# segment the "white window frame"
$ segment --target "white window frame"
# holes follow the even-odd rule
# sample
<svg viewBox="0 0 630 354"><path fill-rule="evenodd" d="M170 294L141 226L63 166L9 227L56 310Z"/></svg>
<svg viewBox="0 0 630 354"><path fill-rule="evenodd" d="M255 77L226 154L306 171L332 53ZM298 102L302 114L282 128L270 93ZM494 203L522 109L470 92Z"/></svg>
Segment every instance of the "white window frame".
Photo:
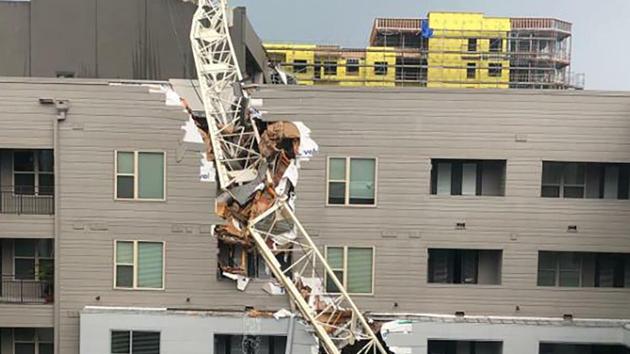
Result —
<svg viewBox="0 0 630 354"><path fill-rule="evenodd" d="M12 332L13 352L14 353L16 353L16 344L33 344L34 346L34 354L39 354L39 345L42 344L52 344L54 349L54 342L50 341L40 341L38 333L37 328L33 328L34 332L34 336L32 340L31 341L21 340L16 340L15 331L15 327Z"/></svg>
<svg viewBox="0 0 630 354"><path fill-rule="evenodd" d="M348 294L356 296L374 296L375 288L376 250L376 246L348 246L326 245L325 248L325 258L328 263L328 248L341 248L343 251L343 268L330 268L333 270L343 271L343 279L339 279ZM350 292L347 286L348 274L348 249L372 249L372 259L371 283L372 285L370 293L358 293ZM328 293L326 288L327 282L328 274L329 273L325 272L324 283L324 291L329 294L339 294L337 293Z"/></svg>
<svg viewBox="0 0 630 354"><path fill-rule="evenodd" d="M147 291L162 291L166 289L166 279L165 275L166 263L166 241L142 240L122 240L114 240L113 247L114 252L113 257L113 288L117 290ZM162 244L162 287L156 288L138 287L138 245L141 243L158 243ZM117 265L132 266L133 268L133 276L132 287L121 287L117 286ZM117 242L128 242L133 244L133 250L132 255L133 259L133 263L117 263Z"/></svg>
<svg viewBox="0 0 630 354"><path fill-rule="evenodd" d="M129 354L133 354L133 333L136 332L149 332L158 333L159 335L159 341L160 353L162 350L162 333L160 330L146 329L139 330L121 329L110 329L109 344L109 348L108 353L112 353L113 354L112 341L113 332L129 332Z"/></svg>
<svg viewBox="0 0 630 354"><path fill-rule="evenodd" d="M167 189L166 187L167 183L167 155L165 151L161 150L140 150L127 149L123 150L114 150L114 200L121 201L133 201L156 202L162 202L166 201ZM160 153L163 157L163 198L139 198L139 180L138 171L139 153ZM134 198L118 198L118 176L134 177ZM132 174L126 173L118 173L118 153L133 153L134 157L133 166L134 164L134 171Z"/></svg>
<svg viewBox="0 0 630 354"><path fill-rule="evenodd" d="M39 156L38 152L42 150L50 150L48 149L19 149L17 150L13 150L11 154L11 166L12 172L11 179L12 177L13 196L21 195L43 197L48 197L52 198L54 194L41 194L39 189L40 185L40 175L52 175L54 180L54 165L55 161L53 161L53 171L40 171L39 166ZM34 174L34 192L32 195L28 194L20 194L16 193L15 186L16 188L15 179L15 174ZM15 171L15 152L33 152L33 171ZM54 182L53 183L53 191L54 189Z"/></svg>
<svg viewBox="0 0 630 354"><path fill-rule="evenodd" d="M352 156L327 156L326 175L326 186L325 205L328 207L347 207L370 208L374 208L378 206L378 166L379 164L378 157ZM350 167L352 159L371 159L375 161L374 174L374 204L350 204ZM329 203L330 182L345 182L345 187L344 204L333 204ZM330 180L330 163L331 159L345 159L345 180Z"/></svg>

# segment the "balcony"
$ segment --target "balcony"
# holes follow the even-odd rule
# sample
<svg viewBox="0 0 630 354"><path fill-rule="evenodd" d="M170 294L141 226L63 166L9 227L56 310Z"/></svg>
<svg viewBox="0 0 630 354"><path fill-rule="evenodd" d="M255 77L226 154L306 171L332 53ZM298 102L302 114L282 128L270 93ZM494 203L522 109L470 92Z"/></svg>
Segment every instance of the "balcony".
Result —
<svg viewBox="0 0 630 354"><path fill-rule="evenodd" d="M53 282L45 280L23 279L17 279L15 275L2 275L2 279L0 285L0 303L29 304L45 304L53 302Z"/></svg>
<svg viewBox="0 0 630 354"><path fill-rule="evenodd" d="M54 203L53 188L40 186L36 188L32 186L0 186L0 214L31 215L54 215Z"/></svg>

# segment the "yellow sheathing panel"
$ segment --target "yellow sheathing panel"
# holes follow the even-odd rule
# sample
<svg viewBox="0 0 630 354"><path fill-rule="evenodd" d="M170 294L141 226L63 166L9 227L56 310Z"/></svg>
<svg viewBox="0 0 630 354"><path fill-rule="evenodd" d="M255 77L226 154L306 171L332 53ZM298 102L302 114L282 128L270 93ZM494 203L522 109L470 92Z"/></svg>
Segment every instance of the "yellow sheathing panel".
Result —
<svg viewBox="0 0 630 354"><path fill-rule="evenodd" d="M316 45L294 44L264 44L264 47L271 56L274 54L280 54L284 56L284 63L288 63L282 66L283 69L290 73L294 74L299 83L305 85L314 85L313 79ZM294 73L292 64L297 60L305 60L307 67L305 73Z"/></svg>
<svg viewBox="0 0 630 354"><path fill-rule="evenodd" d="M396 53L394 48L388 47L368 47L366 50L366 56L365 63L366 67L362 68L362 72L365 76L366 86L394 87L395 83L396 71L395 67L396 63ZM379 68L383 68L384 66L386 70L379 70Z"/></svg>
<svg viewBox="0 0 630 354"><path fill-rule="evenodd" d="M457 13L433 12L428 15L430 27L434 30L433 37L429 39L428 72L428 87L459 87L482 88L508 88L509 74L509 61L504 53L507 49L507 36L510 29L510 18L486 18L480 13ZM500 52L490 52L490 41L494 38L502 38L502 47ZM490 64L502 66L499 76L490 76L489 71ZM469 37L477 40L476 50L469 51L468 44ZM474 64L474 77L468 77L468 64Z"/></svg>

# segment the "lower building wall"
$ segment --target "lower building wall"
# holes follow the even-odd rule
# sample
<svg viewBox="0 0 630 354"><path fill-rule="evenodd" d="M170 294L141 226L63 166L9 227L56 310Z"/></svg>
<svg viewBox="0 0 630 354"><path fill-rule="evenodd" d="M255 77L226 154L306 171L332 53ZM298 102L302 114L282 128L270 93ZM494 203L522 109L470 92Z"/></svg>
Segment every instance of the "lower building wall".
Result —
<svg viewBox="0 0 630 354"><path fill-rule="evenodd" d="M303 354L317 353L317 342L313 334L309 333L306 326L296 319L284 318L277 320L273 318L250 317L242 313L227 313L223 315L218 315L195 311L170 311L162 309L136 309L132 310L110 309L91 309L85 308L80 315L80 354L110 354L111 330L152 331L160 331L160 354L218 354L214 347L214 335L283 336L287 337L287 344L286 353Z"/></svg>
<svg viewBox="0 0 630 354"><path fill-rule="evenodd" d="M428 340L476 341L502 342L502 352L506 354L534 354L539 353L539 343L605 344L630 346L629 336L630 328L627 324L625 330L622 326L598 327L580 327L567 324L542 325L502 324L497 320L498 324L483 323L429 322L414 322L411 326L411 330L404 333L392 333L385 335L385 339L390 348L401 354L428 354Z"/></svg>

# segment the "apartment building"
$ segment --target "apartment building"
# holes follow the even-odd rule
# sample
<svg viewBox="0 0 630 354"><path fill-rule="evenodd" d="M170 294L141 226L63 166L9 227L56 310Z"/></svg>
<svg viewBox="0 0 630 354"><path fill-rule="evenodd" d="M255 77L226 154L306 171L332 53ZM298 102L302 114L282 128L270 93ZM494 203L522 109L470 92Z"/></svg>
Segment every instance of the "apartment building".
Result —
<svg viewBox="0 0 630 354"><path fill-rule="evenodd" d="M628 353L630 345L630 240L626 224L630 209L630 150L628 146L630 94L581 91L438 90L406 88L326 88L302 86L263 86L258 92L270 120L303 120L320 146L320 154L302 166L296 209L302 221L356 301L380 327L380 332L393 352L418 354L519 353ZM199 181L199 151L180 142L187 117L179 105L167 101L163 91L172 89L188 99L195 110L201 108L189 80L145 83L101 80L4 78L0 80L0 207L0 251L3 277L0 300L0 350L1 354L46 353L78 354L163 353L311 353L318 344L307 326L296 317L273 317L269 314L289 306L285 295L271 295L263 289L271 277L254 260L248 274L252 279L241 292L234 281L216 274L220 253L212 232L215 183Z"/></svg>
<svg viewBox="0 0 630 354"><path fill-rule="evenodd" d="M265 43L271 61L294 75L300 84L313 85L368 86L407 86L464 88L580 89L584 87L584 75L570 72L571 55L572 23L552 18L523 18L489 17L481 13L431 12L424 18L378 18L374 21L367 48L344 48L334 45L315 45L284 43Z"/></svg>

